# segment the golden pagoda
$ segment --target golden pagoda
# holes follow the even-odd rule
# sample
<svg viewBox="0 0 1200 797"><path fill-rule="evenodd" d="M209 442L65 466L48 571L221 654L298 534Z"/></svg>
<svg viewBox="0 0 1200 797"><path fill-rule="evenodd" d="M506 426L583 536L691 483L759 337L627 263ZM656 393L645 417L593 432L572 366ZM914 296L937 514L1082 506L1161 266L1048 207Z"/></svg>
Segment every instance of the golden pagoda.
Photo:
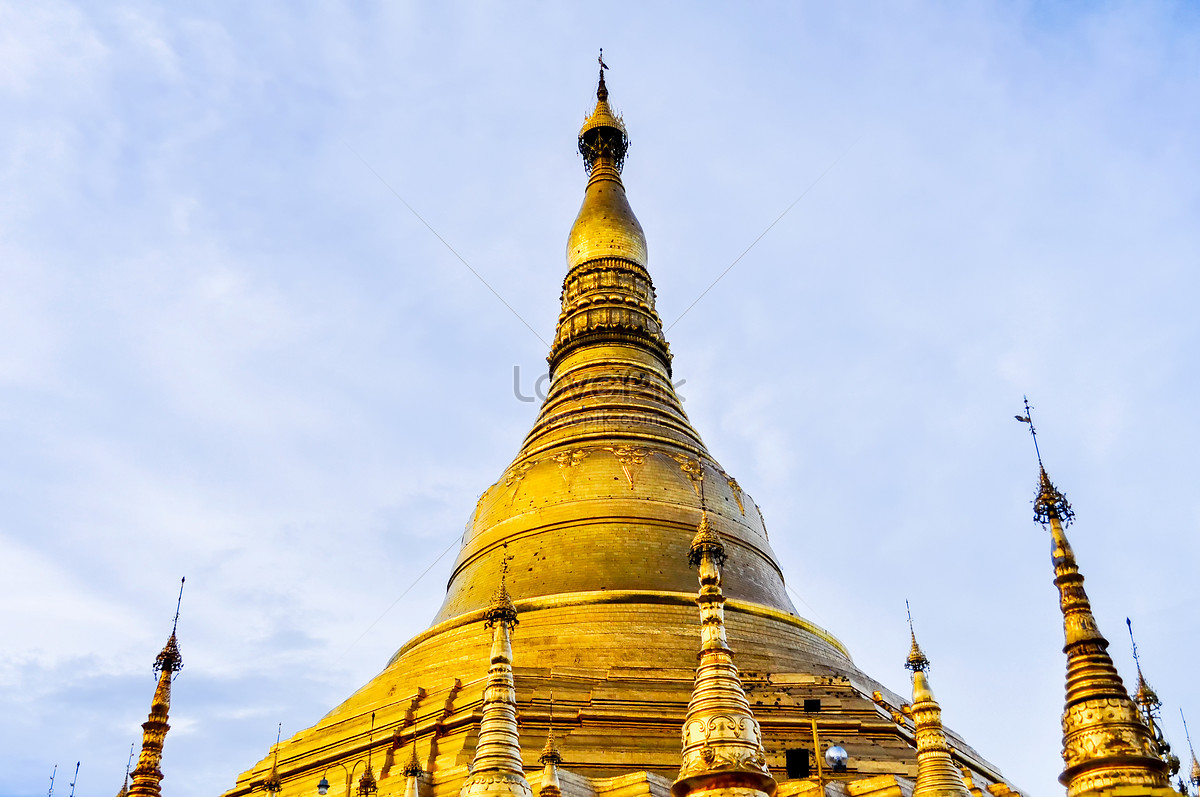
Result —
<svg viewBox="0 0 1200 797"><path fill-rule="evenodd" d="M131 797L161 797L161 782L164 777L161 767L165 738L170 727L168 723L173 679L183 665L176 635L184 581L182 580L172 631L164 647L155 660L153 668L158 680L147 721L143 725L143 742L137 765L131 773L127 773L127 782L131 776L132 781L127 790L122 786L122 792Z"/></svg>
<svg viewBox="0 0 1200 797"><path fill-rule="evenodd" d="M1064 769L1058 780L1066 787L1067 797L1117 797L1121 795L1143 795L1147 797L1177 797L1179 793L1170 787L1168 772L1152 728L1147 725L1137 704L1132 700L1107 651L1109 643L1098 628L1073 551L1064 533L1075 515L1065 496L1052 484L1039 455L1039 485L1034 505L1035 519L1050 530L1051 550L1064 625L1064 652L1067 658L1066 697L1062 720ZM1025 415L1017 419L1028 423L1037 443L1027 401Z"/></svg>
<svg viewBox="0 0 1200 797"><path fill-rule="evenodd" d="M909 620L912 637L911 650L904 666L912 672L913 694L910 712L914 720L914 732L917 749L918 772L913 797L970 797L961 771L954 763L951 749L947 741L941 719L941 708L934 696L928 677L929 661L919 646Z"/></svg>
<svg viewBox="0 0 1200 797"><path fill-rule="evenodd" d="M672 797L772 797L777 785L767 768L760 726L753 716L730 649L725 631L720 569L727 559L720 535L711 527L707 513L703 508L703 488L702 484L702 512L700 524L689 553L689 561L698 567L701 586L697 600L701 617L701 646L694 684L682 732L683 760L679 775L672 787Z"/></svg>
<svg viewBox="0 0 1200 797"><path fill-rule="evenodd" d="M261 791L275 767L285 797L311 794L319 784L335 797L353 790L350 776L330 786L325 774L352 773L376 754L378 795L531 794L524 773L543 769L539 793L564 797L628 797L690 794L717 750L698 741L696 722L708 705L692 700L705 681L697 672L696 588L688 557L698 537L704 636L700 669L710 662L723 700L736 705L740 733L720 755L738 753L738 794L794 794L844 785L856 795L899 794L918 776L913 723L901 710L906 701L859 670L842 642L795 611L756 502L707 450L671 385L672 358L655 305L645 234L629 203L621 174L630 143L623 119L611 106L602 63L594 108L577 136L587 175L581 208L568 235L561 310L549 354L550 390L515 459L479 499L450 577L444 602L429 628L401 646L381 673L310 728L282 741L277 750L240 775L227 797ZM948 729L956 757L979 787L1009 794L1002 774ZM430 750L420 782L394 761L417 743ZM836 771L820 768L825 752L836 745L849 756ZM497 613L497 594L511 603L513 624ZM557 756L558 742L569 750L569 763ZM702 536L719 527L717 544Z"/></svg>

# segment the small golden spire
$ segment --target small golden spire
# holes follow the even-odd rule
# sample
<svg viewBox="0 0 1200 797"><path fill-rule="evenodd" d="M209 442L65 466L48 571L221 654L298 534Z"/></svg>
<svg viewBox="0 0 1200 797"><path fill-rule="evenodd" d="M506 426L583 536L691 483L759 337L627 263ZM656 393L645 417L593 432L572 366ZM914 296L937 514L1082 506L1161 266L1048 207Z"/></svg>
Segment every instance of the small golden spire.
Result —
<svg viewBox="0 0 1200 797"><path fill-rule="evenodd" d="M776 784L766 764L760 727L751 710L738 674L725 634L720 567L727 559L724 546L705 509L702 483L701 500L701 519L689 550L689 563L699 567L700 590L697 598L701 619L701 650L692 693L682 733L683 749L680 773L671 790L674 797L717 792L749 797L774 795Z"/></svg>
<svg viewBox="0 0 1200 797"><path fill-rule="evenodd" d="M403 773L406 777L406 787L404 797L419 797L420 793L420 786L419 779L424 773L417 756L416 741L414 736L409 762L403 768Z"/></svg>
<svg viewBox="0 0 1200 797"><path fill-rule="evenodd" d="M1153 736L1141 718L1107 652L1109 643L1099 630L1083 585L1084 581L1064 529L1075 517L1065 497L1053 486L1041 461L1028 400L1024 401L1026 414L1016 418L1030 426L1039 460L1039 482L1035 505L1035 519L1051 532L1052 558L1064 622L1064 652L1067 658L1066 697L1062 724L1064 769L1058 780L1067 788L1067 797L1074 797L1109 786L1130 786L1145 790L1147 794L1173 793Z"/></svg>
<svg viewBox="0 0 1200 797"><path fill-rule="evenodd" d="M271 768L263 783L263 788L269 793L276 796L282 789L282 781L278 772L278 759L279 745L281 734L281 723L278 724L277 731L277 739L273 751L273 760Z"/></svg>
<svg viewBox="0 0 1200 797"><path fill-rule="evenodd" d="M135 743L131 743L130 752L127 761L127 763L123 785L120 791L118 792L117 797L126 797L129 792L129 781L135 747Z"/></svg>
<svg viewBox="0 0 1200 797"><path fill-rule="evenodd" d="M1168 777L1172 777L1178 773L1180 766L1180 759L1172 753L1170 745L1163 735L1161 723L1161 701L1144 677L1133 632L1131 619L1127 617L1126 620L1130 638L1132 652L1138 676L1138 683L1133 698L1139 709L1142 720L1149 730L1157 748L1158 756L1167 767Z"/></svg>
<svg viewBox="0 0 1200 797"><path fill-rule="evenodd" d="M910 628L911 646L909 655L906 661L906 668L913 672L926 671L929 666L929 661L919 646L915 634L911 612L908 600L906 598L906 611Z"/></svg>
<svg viewBox="0 0 1200 797"><path fill-rule="evenodd" d="M415 737L413 743L411 750L409 759L403 770L403 774L410 777L418 777L424 773L418 758Z"/></svg>
<svg viewBox="0 0 1200 797"><path fill-rule="evenodd" d="M181 586L171 635L163 649L155 659L153 670L159 678L147 722L143 723L143 744L137 767L131 772L132 782L128 793L129 797L160 797L162 779L161 762L165 736L170 727L168 723L172 681L183 665L176 635L185 578L181 580Z"/></svg>
<svg viewBox="0 0 1200 797"><path fill-rule="evenodd" d="M912 645L905 665L913 674L912 714L915 725L914 734L917 751L918 776L912 797L971 797L960 770L954 763L951 749L945 735L941 719L941 709L933 694L928 678L929 661L918 645L912 623L911 610L908 615Z"/></svg>
<svg viewBox="0 0 1200 797"><path fill-rule="evenodd" d="M622 170L625 156L629 146L629 140L622 118L609 106L608 99L609 93L605 83L604 71L609 67L603 62L602 48L599 60L600 68L596 94L597 103L593 111L585 121L580 131L578 145L580 154L584 158L586 171L591 174L598 164L612 168L618 173ZM611 163L602 164L603 160Z"/></svg>
<svg viewBox="0 0 1200 797"><path fill-rule="evenodd" d="M553 727L553 698L551 694L551 723L548 730L547 739L538 760L543 766L542 780L539 787L538 797L561 797L561 786L558 769L563 760L555 739Z"/></svg>
<svg viewBox="0 0 1200 797"><path fill-rule="evenodd" d="M371 716L367 750L367 761L365 769L358 782L357 789L357 794L361 797L368 797L378 792L378 784L373 771L372 760L373 734L376 718L376 714L374 711Z"/></svg>
<svg viewBox="0 0 1200 797"><path fill-rule="evenodd" d="M461 787L460 797L532 797L532 791L524 775L516 716L516 701L512 665L511 633L517 622L516 608L506 588L509 557L506 544L501 560L501 581L485 614L485 627L494 631L489 670L483 698L482 715L470 774Z"/></svg>
<svg viewBox="0 0 1200 797"><path fill-rule="evenodd" d="M648 272L646 236L628 201L621 174L630 143L623 120L611 107L603 73L607 67L602 60L596 105L580 129L577 144L589 177L581 207L569 234L567 244L567 275L562 296L562 310L548 360L552 376L568 355L582 347L595 343L631 345L650 354L669 375L671 356L655 306L654 289Z"/></svg>

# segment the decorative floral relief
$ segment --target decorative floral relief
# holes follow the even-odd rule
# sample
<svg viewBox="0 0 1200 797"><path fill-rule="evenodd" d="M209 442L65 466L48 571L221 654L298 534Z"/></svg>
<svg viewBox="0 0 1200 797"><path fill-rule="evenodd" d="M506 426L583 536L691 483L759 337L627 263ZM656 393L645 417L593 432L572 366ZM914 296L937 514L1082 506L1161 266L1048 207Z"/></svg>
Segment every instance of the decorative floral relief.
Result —
<svg viewBox="0 0 1200 797"><path fill-rule="evenodd" d="M742 515L745 516L745 510L742 497L744 493L735 479L726 475L727 482L732 492L736 502Z"/></svg>
<svg viewBox="0 0 1200 797"><path fill-rule="evenodd" d="M504 482L506 487L513 487L511 500L516 496L520 483L524 478L529 470L537 464L536 460L525 462L515 466L506 474Z"/></svg>
<svg viewBox="0 0 1200 797"><path fill-rule="evenodd" d="M616 447L605 447L605 450L612 452L618 461L630 485L631 490L634 486L634 476L636 469L645 464L646 450L630 446L618 446Z"/></svg>
<svg viewBox="0 0 1200 797"><path fill-rule="evenodd" d="M703 464L700 460L691 458L685 455L680 454L670 455L679 465L681 471L690 479L693 489L699 497L701 489L700 485L704 478Z"/></svg>
<svg viewBox="0 0 1200 797"><path fill-rule="evenodd" d="M557 464L564 482L568 482L571 469L579 464L587 457L589 452L584 449L575 449L557 454L552 458Z"/></svg>
<svg viewBox="0 0 1200 797"><path fill-rule="evenodd" d="M706 744L698 751L686 756L680 775L686 776L697 772L732 769L765 771L766 759L762 748L743 748L719 749Z"/></svg>

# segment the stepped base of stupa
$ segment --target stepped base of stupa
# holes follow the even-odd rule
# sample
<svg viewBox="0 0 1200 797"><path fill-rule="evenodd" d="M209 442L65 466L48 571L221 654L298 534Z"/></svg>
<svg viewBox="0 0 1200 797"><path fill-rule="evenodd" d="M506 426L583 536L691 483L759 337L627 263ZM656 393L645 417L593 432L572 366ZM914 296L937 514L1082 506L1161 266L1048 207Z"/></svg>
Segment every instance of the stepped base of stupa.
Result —
<svg viewBox="0 0 1200 797"><path fill-rule="evenodd" d="M692 689L699 634L694 593L599 592L558 595L516 602L520 618L512 639L522 758L532 785L540 775L538 760L551 723L574 787L564 779L563 794L648 794L677 778L680 764L680 733ZM312 794L323 775L335 797L345 792L342 762L365 761L371 713L377 714L372 755L382 797L405 794L403 769L415 741L424 772L422 797L457 795L474 754L491 638L478 611L434 626L405 645L383 672L314 726L281 743L278 768L284 777L284 795ZM842 645L827 632L796 616L737 600L726 602L727 629L750 705L760 724L772 774L782 786L788 784L787 750L813 750L813 723L822 749L837 743L851 758L845 773L823 773L828 781L849 783L884 775L912 779L916 773L911 720L901 711L905 701L857 670ZM951 733L954 749L979 786L1002 782L997 770ZM273 761L270 754L241 776L227 797L259 791ZM809 783L815 769L795 782Z"/></svg>

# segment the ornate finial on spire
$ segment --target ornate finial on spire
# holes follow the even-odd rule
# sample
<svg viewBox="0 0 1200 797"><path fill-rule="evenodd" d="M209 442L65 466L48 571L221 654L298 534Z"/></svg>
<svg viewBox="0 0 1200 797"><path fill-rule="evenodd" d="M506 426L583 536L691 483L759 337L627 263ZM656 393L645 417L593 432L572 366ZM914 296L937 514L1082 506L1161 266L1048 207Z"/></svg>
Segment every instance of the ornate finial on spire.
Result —
<svg viewBox="0 0 1200 797"><path fill-rule="evenodd" d="M550 720L546 742L538 760L543 766L542 780L539 786L538 797L561 797L561 785L558 772L558 767L563 761L554 736L553 719L553 690L550 694Z"/></svg>
<svg viewBox="0 0 1200 797"><path fill-rule="evenodd" d="M282 781L277 770L279 745L281 734L281 721L277 728L277 740L273 750L273 760L271 768L263 783L264 789L271 794L276 796L282 789Z"/></svg>
<svg viewBox="0 0 1200 797"><path fill-rule="evenodd" d="M578 142L579 152L583 156L587 173L591 174L598 161L604 159L608 161L615 174L619 174L630 143L621 117L615 113L608 103L609 92L606 86L604 72L609 68L603 60L603 52L601 48L599 76L596 95L597 101L595 108L580 130Z"/></svg>
<svg viewBox="0 0 1200 797"><path fill-rule="evenodd" d="M1171 747L1163 735L1161 724L1161 701L1144 677L1133 632L1131 619L1127 617L1126 621L1131 642L1131 647L1138 677L1138 682L1133 698L1138 707L1142 720L1149 730L1157 748L1158 756L1167 767L1169 776L1174 776L1180 769L1180 759L1171 752Z"/></svg>
<svg viewBox="0 0 1200 797"><path fill-rule="evenodd" d="M501 580L485 613L485 627L491 628L498 622L506 622L513 627L518 623L515 606L506 588L506 583L509 567L509 562L514 558L507 553L507 541L502 546L503 551L501 559Z"/></svg>
<svg viewBox="0 0 1200 797"><path fill-rule="evenodd" d="M182 658L178 647L176 635L181 606L182 595L185 581L185 576L181 581L180 591L177 600L177 609L174 617L172 631L167 643L157 657L153 666L153 671L157 676L160 672L177 673L183 666Z"/></svg>
<svg viewBox="0 0 1200 797"><path fill-rule="evenodd" d="M419 797L420 791L420 785L419 780L424 772L418 759L416 739L414 735L409 761L402 770L407 779L405 793L404 797Z"/></svg>
<svg viewBox="0 0 1200 797"><path fill-rule="evenodd" d="M424 773L417 754L416 739L414 738L410 753L410 757L403 770L404 775L412 777L418 777Z"/></svg>
<svg viewBox="0 0 1200 797"><path fill-rule="evenodd" d="M1032 410L1027 397L1023 397L1025 414L1014 416L1016 420L1028 424L1039 466L1039 479L1038 492L1034 502L1035 520L1045 526L1053 516L1062 522L1064 529L1074 520L1074 513L1064 494L1059 491L1050 480L1042 462L1035 429L1032 419Z"/></svg>
<svg viewBox="0 0 1200 797"><path fill-rule="evenodd" d="M545 764L549 761L553 761L556 764L562 763L562 758L555 739L553 719L554 703L553 690L550 691L550 719L546 743L539 758L539 762Z"/></svg>
<svg viewBox="0 0 1200 797"><path fill-rule="evenodd" d="M905 668L913 672L923 672L928 670L929 666L929 660L922 651L918 644L915 634L911 612L907 598L906 601L906 610L908 617L908 623L910 628L911 644L910 652L905 664Z"/></svg>
<svg viewBox="0 0 1200 797"><path fill-rule="evenodd" d="M710 557L717 567L722 566L727 558L724 546L720 536L713 528L706 510L702 510L701 519L689 551L689 564L694 567L700 566L706 557Z"/></svg>
<svg viewBox="0 0 1200 797"><path fill-rule="evenodd" d="M1157 718L1148 712L1154 711L1155 715L1161 707L1161 702L1154 691L1145 680L1140 663L1140 659L1134 634L1131 619L1127 616L1126 621L1131 644L1132 655L1138 675L1138 685L1135 695L1135 701L1142 705L1146 713L1147 724L1154 730L1155 726L1153 720Z"/></svg>
<svg viewBox="0 0 1200 797"><path fill-rule="evenodd" d="M941 710L929 684L928 671L929 662L917 644L909 611L910 634L912 638L912 648L905 665L913 674L912 714L914 721L914 739L916 744L918 771L913 797L969 797L970 793L966 787L960 768L955 765L950 747L945 734L941 719Z"/></svg>
<svg viewBox="0 0 1200 797"><path fill-rule="evenodd" d="M371 716L367 750L368 754L366 767L358 782L357 793L360 797L369 797L378 791L378 786L376 778L373 771L372 759L373 734L375 723L376 715L374 711Z"/></svg>
<svg viewBox="0 0 1200 797"><path fill-rule="evenodd" d="M1067 658L1066 697L1063 718L1063 755L1065 767L1058 780L1067 787L1067 797L1077 797L1106 786L1131 786L1140 789L1139 794L1173 795L1155 737L1142 720L1107 652L1109 643L1098 628L1075 556L1063 530L1073 516L1064 497L1053 487L1039 458L1040 488L1035 507L1035 520L1049 527L1052 543L1052 558L1064 624L1064 652ZM1033 426L1026 401L1026 415L1016 418Z"/></svg>
<svg viewBox="0 0 1200 797"><path fill-rule="evenodd" d="M767 767L759 724L752 713L726 640L720 567L725 562L725 551L719 535L712 526L705 505L701 488L701 520L689 551L689 562L699 567L700 588L697 598L701 619L701 651L688 711L682 731L683 750L680 774L672 786L672 796L679 797L716 791L741 794L745 797L773 795L777 786Z"/></svg>
<svg viewBox="0 0 1200 797"><path fill-rule="evenodd" d="M131 774L132 783L128 793L130 797L160 797L163 775L161 768L162 752L166 734L170 727L168 723L172 681L183 665L176 637L183 587L185 579L181 579L181 586L171 635L163 649L156 658L153 669L158 678L158 684L153 699L147 722L143 723L143 743L137 766Z"/></svg>
<svg viewBox="0 0 1200 797"><path fill-rule="evenodd" d="M1042 463L1037 442L1036 429L1032 421L1031 407L1028 401L1027 396L1023 396L1025 415L1014 415L1015 419L1021 422L1028 424L1038 461L1040 467Z"/></svg>
<svg viewBox="0 0 1200 797"><path fill-rule="evenodd" d="M608 94L604 79L604 71L609 68L603 59L603 48L600 48L598 60L599 66L599 75L597 93L597 100L606 101Z"/></svg>

